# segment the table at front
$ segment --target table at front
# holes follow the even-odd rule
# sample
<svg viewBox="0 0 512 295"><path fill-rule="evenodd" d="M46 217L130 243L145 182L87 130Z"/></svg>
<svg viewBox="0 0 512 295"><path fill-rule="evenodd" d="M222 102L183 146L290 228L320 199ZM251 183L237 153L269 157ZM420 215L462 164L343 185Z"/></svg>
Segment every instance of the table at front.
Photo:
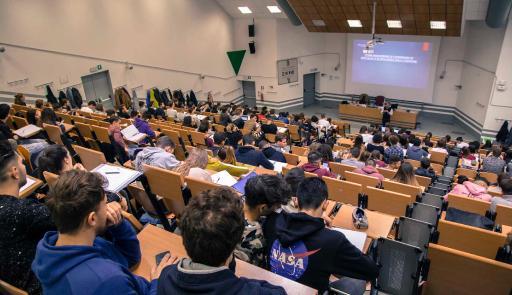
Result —
<svg viewBox="0 0 512 295"><path fill-rule="evenodd" d="M379 108L367 107L362 107L357 105L351 104L339 104L339 111L341 119L369 123L381 124L382 120L382 114ZM412 111L408 112L408 111L398 109L393 111L393 115L391 116L391 120L390 125L394 127L402 127L411 129L415 129L417 121L417 117L418 113Z"/></svg>
<svg viewBox="0 0 512 295"><path fill-rule="evenodd" d="M133 273L143 277L149 280L151 269L155 264L155 256L159 253L169 250L174 255L181 257L186 257L187 253L183 245L181 236L175 234L148 224L138 235L142 254L141 261L133 270ZM264 280L274 285L283 287L289 294L317 294L316 290L293 281L243 261L236 259L236 275L253 279Z"/></svg>

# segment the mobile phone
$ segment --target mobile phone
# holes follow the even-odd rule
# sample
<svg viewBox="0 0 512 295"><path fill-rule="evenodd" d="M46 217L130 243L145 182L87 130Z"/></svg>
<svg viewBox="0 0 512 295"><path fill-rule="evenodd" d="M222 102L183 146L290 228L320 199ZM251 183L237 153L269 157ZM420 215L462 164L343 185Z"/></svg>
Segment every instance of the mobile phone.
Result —
<svg viewBox="0 0 512 295"><path fill-rule="evenodd" d="M156 265L158 266L163 258L166 254L170 254L170 251L165 251L160 253L156 255L155 254Z"/></svg>
<svg viewBox="0 0 512 295"><path fill-rule="evenodd" d="M342 205L342 203L338 202L337 202L329 214L329 217L334 218L336 216Z"/></svg>

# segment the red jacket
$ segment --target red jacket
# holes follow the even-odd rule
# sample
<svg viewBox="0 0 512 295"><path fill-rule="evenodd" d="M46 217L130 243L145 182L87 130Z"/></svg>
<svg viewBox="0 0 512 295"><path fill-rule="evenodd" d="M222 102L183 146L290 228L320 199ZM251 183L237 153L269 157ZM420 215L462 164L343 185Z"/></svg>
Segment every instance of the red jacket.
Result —
<svg viewBox="0 0 512 295"><path fill-rule="evenodd" d="M324 177L324 176L333 178L337 178L335 174L330 172L329 170L310 163L307 163L300 167L306 172L308 172L316 174L320 177Z"/></svg>
<svg viewBox="0 0 512 295"><path fill-rule="evenodd" d="M378 171L375 167L371 166L366 166L361 169L356 169L352 171L352 172L368 176L372 177L377 178L381 181L384 180L384 176L378 172Z"/></svg>

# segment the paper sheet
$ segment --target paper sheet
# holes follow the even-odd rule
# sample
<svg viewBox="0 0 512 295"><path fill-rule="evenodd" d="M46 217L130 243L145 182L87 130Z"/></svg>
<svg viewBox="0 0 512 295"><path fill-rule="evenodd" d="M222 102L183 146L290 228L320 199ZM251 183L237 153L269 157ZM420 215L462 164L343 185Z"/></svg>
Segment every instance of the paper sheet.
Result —
<svg viewBox="0 0 512 295"><path fill-rule="evenodd" d="M287 128L283 127L278 127L278 133L285 133L289 130Z"/></svg>
<svg viewBox="0 0 512 295"><path fill-rule="evenodd" d="M225 170L222 171L211 175L211 177L214 183L225 186L230 186L230 187L237 183L237 180L232 176Z"/></svg>
<svg viewBox="0 0 512 295"><path fill-rule="evenodd" d="M333 227L330 229L343 233L348 240L356 247L360 250L363 251L364 246L367 236L367 234L363 232L356 231L340 228Z"/></svg>
<svg viewBox="0 0 512 295"><path fill-rule="evenodd" d="M27 180L26 184L19 189L20 194L25 190L35 183L36 181L28 177L27 177L26 181Z"/></svg>
<svg viewBox="0 0 512 295"><path fill-rule="evenodd" d="M19 136L19 137L26 138L30 137L36 134L42 130L43 129L39 127L31 124L13 131L13 133Z"/></svg>
<svg viewBox="0 0 512 295"><path fill-rule="evenodd" d="M277 162L278 161L269 160L274 166L274 171L280 173L282 173L282 169L287 166L287 163Z"/></svg>
<svg viewBox="0 0 512 295"><path fill-rule="evenodd" d="M97 167L90 172L98 172L105 177L108 181L108 187L104 190L111 192L116 193L128 186L132 182L134 181L143 174L138 171L134 170L112 165L102 164Z"/></svg>
<svg viewBox="0 0 512 295"><path fill-rule="evenodd" d="M138 143L144 139L147 135L144 133L140 133L137 128L133 125L131 125L126 128L121 130L122 135L129 141L136 143Z"/></svg>

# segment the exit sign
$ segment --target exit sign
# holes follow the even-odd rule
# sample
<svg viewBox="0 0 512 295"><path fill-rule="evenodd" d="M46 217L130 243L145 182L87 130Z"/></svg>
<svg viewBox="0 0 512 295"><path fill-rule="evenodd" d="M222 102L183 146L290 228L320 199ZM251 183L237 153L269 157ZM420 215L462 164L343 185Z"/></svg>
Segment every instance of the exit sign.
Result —
<svg viewBox="0 0 512 295"><path fill-rule="evenodd" d="M96 72L102 70L102 65L98 65L94 67L91 67L90 70L91 73Z"/></svg>

